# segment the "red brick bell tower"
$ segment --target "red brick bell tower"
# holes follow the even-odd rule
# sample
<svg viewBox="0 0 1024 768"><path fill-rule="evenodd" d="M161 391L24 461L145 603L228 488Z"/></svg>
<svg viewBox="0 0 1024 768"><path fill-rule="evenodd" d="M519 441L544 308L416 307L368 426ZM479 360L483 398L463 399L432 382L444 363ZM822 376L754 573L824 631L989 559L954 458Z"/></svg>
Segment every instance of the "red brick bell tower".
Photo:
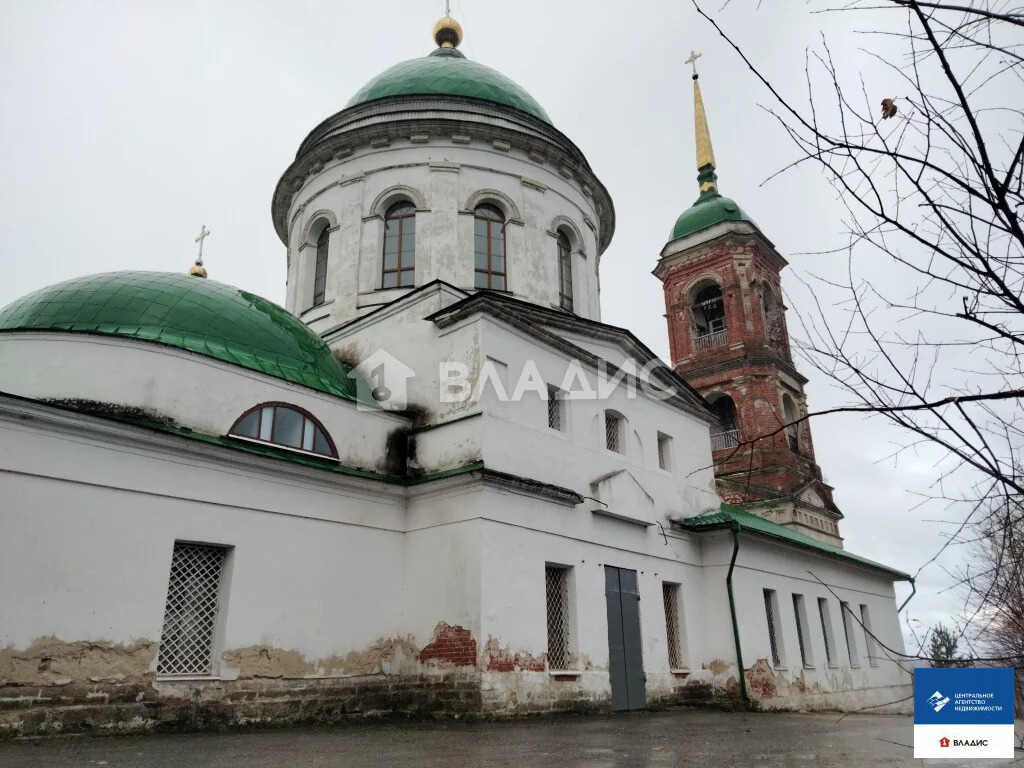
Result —
<svg viewBox="0 0 1024 768"><path fill-rule="evenodd" d="M816 463L809 423L791 424L807 412L804 384L808 381L793 366L780 285L780 273L787 263L768 239L735 202L720 195L708 126L696 73L694 91L699 197L678 219L654 272L664 286L672 366L710 402L722 425L711 432L717 489L723 500L834 545L842 546L837 523L842 517Z"/></svg>

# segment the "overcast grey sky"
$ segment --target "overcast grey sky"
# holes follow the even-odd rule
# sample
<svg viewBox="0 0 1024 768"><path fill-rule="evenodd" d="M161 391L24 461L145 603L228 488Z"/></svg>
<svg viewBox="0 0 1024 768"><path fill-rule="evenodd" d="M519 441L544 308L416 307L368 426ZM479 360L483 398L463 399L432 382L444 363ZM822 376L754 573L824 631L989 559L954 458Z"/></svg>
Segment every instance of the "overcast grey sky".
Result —
<svg viewBox="0 0 1024 768"><path fill-rule="evenodd" d="M195 256L193 238L203 223L212 231L205 257L211 277L284 302L285 250L271 226L270 203L274 186L306 134L380 71L399 61L429 53L431 24L443 13L443 0L392 0L388 3L298 0L173 0L0 0L0 232L6 255L0 286L0 305L48 284L82 274L121 269L184 271ZM701 79L723 193L736 199L790 262L782 282L795 309L810 299L796 275L843 276L844 256L800 256L844 242L840 207L824 177L810 168L761 185L794 151L783 133L761 108L767 96L734 54L689 4L680 0L593 1L456 0L452 10L465 29L464 53L510 77L528 90L584 153L613 196L617 213L616 237L602 259L602 303L605 322L629 328L660 355L668 354L661 285L650 273L675 219L696 197L690 70L683 62L691 48L702 50ZM912 573L941 546L943 526L922 520L949 516L933 506L913 508L936 474L935 455L902 456L898 464L885 459L901 436L882 423L853 416L830 416L811 424L818 460L846 518L841 529L849 549ZM825 32L841 65L872 80L872 64L859 55L844 18L811 15L805 3L779 3L758 11L756 2L708 0L705 5L793 96L803 92L804 50ZM926 623L945 616L954 600L938 592L950 579L933 566L920 579L911 614ZM840 403L841 395L813 375L807 389L812 411ZM792 309L789 330L799 335Z"/></svg>

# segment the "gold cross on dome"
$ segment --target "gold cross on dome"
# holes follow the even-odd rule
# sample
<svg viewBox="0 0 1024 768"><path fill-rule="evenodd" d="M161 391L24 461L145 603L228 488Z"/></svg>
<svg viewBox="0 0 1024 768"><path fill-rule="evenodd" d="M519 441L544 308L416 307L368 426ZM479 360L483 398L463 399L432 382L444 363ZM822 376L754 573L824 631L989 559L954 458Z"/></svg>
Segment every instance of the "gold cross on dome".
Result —
<svg viewBox="0 0 1024 768"><path fill-rule="evenodd" d="M691 50L689 57L685 61L685 63L690 63L693 68L693 74L696 75L697 74L696 67L696 62L703 54L695 51Z"/></svg>
<svg viewBox="0 0 1024 768"><path fill-rule="evenodd" d="M195 241L199 244L198 263L201 263L204 240L211 234L209 230L207 230L204 223L201 228L200 234L196 236Z"/></svg>

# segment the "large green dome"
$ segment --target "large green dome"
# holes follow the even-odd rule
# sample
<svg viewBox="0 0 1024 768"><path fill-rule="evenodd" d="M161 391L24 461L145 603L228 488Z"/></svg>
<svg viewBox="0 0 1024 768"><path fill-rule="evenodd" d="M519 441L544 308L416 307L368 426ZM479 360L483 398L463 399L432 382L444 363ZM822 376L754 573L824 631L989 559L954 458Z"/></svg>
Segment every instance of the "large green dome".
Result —
<svg viewBox="0 0 1024 768"><path fill-rule="evenodd" d="M676 221L669 237L669 242L703 230L723 221L746 221L756 226L752 219L732 200L715 193L707 196L703 194L695 204L681 214Z"/></svg>
<svg viewBox="0 0 1024 768"><path fill-rule="evenodd" d="M380 99L407 96L454 96L485 101L512 108L551 124L551 119L540 105L523 89L514 82L495 70L466 58L457 49L439 48L427 56L402 62L389 68L362 87L345 106L350 107Z"/></svg>
<svg viewBox="0 0 1024 768"><path fill-rule="evenodd" d="M122 271L82 277L53 285L27 295L0 310L0 332L21 331L49 331L78 332L118 336L169 345L237 365L347 399L356 399L356 381L348 376L351 369L337 361L324 341L283 308L258 296L219 282L183 274L134 271Z"/></svg>

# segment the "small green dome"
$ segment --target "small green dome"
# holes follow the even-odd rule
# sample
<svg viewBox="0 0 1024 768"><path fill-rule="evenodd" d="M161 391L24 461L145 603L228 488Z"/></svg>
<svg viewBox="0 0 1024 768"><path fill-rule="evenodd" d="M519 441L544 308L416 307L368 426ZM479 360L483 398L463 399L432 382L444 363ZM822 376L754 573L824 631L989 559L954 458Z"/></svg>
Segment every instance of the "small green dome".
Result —
<svg viewBox="0 0 1024 768"><path fill-rule="evenodd" d="M676 221L668 242L690 235L708 228L715 224L725 221L745 221L757 226L749 216L732 200L716 193L712 195L702 195L694 205L682 213Z"/></svg>
<svg viewBox="0 0 1024 768"><path fill-rule="evenodd" d="M379 99L407 96L455 96L491 102L518 110L550 124L551 119L540 105L523 89L511 80L493 69L468 59L456 49L439 48L427 56L402 62L391 67L369 82L355 94L345 107L351 107Z"/></svg>
<svg viewBox="0 0 1024 768"><path fill-rule="evenodd" d="M80 277L33 292L0 310L0 332L21 331L49 331L78 332L118 336L173 346L273 376L280 379L352 400L356 399L356 381L347 375L351 369L337 361L323 340L283 308L263 298L219 282L183 274L134 271L123 271Z"/></svg>

